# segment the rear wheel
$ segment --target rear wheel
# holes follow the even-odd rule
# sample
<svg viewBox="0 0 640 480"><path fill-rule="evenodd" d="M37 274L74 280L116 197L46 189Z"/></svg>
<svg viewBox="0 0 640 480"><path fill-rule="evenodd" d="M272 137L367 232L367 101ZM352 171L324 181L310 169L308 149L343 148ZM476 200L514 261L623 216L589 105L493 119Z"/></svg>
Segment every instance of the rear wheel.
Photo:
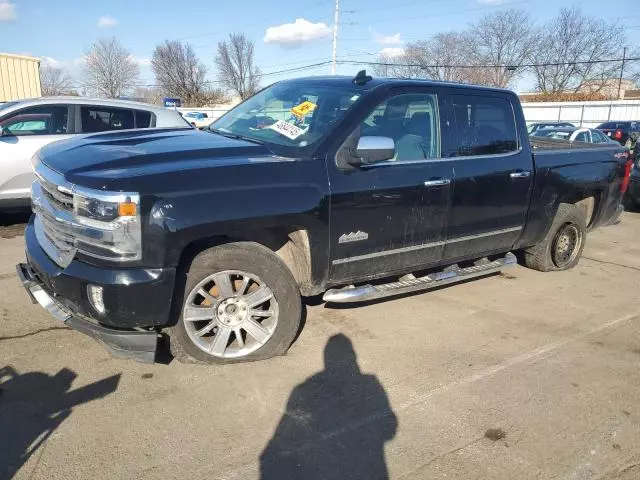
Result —
<svg viewBox="0 0 640 480"><path fill-rule="evenodd" d="M253 242L241 242L219 246L205 251L195 257L187 273L184 297L180 317L176 325L170 329L172 354L179 360L189 362L226 363L264 359L285 353L293 341L300 325L302 311L300 293L293 277L287 267L271 250Z"/></svg>
<svg viewBox="0 0 640 480"><path fill-rule="evenodd" d="M552 225L544 239L538 244L524 251L525 266L540 271L558 271L573 268L578 262L583 252L586 236L586 222L583 209L575 205L560 204Z"/></svg>

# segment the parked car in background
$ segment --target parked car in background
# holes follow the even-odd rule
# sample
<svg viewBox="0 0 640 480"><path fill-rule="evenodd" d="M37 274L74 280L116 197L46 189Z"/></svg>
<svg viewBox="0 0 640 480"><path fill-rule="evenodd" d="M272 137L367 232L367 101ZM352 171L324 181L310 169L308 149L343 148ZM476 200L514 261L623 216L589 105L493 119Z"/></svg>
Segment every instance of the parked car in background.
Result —
<svg viewBox="0 0 640 480"><path fill-rule="evenodd" d="M627 148L631 149L635 146L636 142L640 136L640 121L609 121L601 124L596 128L601 131L606 135Z"/></svg>
<svg viewBox="0 0 640 480"><path fill-rule="evenodd" d="M630 178L629 186L624 198L626 208L629 209L636 210L640 205L640 139L639 137L634 146L633 153L633 161L634 163Z"/></svg>
<svg viewBox="0 0 640 480"><path fill-rule="evenodd" d="M286 352L304 321L301 297L324 293L324 301L336 303L362 302L432 288L496 272L515 263L514 251L521 251L526 266L541 271L567 270L578 264L589 230L616 220L632 166L626 150L618 144L593 145L528 137L518 95L503 89L427 81L374 79L361 72L354 78L333 76L281 81L269 86L222 116L205 134L182 130L102 133L44 147L33 160L38 180L33 185L34 214L25 230L26 261L16 270L32 298L59 320L95 338L116 354L153 362L160 330L169 331L171 350L177 360L223 363L263 359Z"/></svg>
<svg viewBox="0 0 640 480"><path fill-rule="evenodd" d="M118 130L150 128L191 128L176 111L142 103L118 100L93 99L78 97L45 97L33 99L0 104L0 200L0 211L28 206L30 201L30 191L33 178L30 160L39 149L47 144L79 134Z"/></svg>
<svg viewBox="0 0 640 480"><path fill-rule="evenodd" d="M209 117L206 113L202 112L188 112L183 114L183 117L194 127L199 129L203 129L209 126L213 121L213 119Z"/></svg>
<svg viewBox="0 0 640 480"><path fill-rule="evenodd" d="M531 123L527 125L527 131L529 135L530 135L537 131L541 129L549 128L570 127L574 127L576 126L568 122L534 122L536 123Z"/></svg>
<svg viewBox="0 0 640 480"><path fill-rule="evenodd" d="M600 144L616 143L599 130L586 128L568 128L546 128L535 131L531 136L538 138L549 138L567 140L571 142L599 143Z"/></svg>

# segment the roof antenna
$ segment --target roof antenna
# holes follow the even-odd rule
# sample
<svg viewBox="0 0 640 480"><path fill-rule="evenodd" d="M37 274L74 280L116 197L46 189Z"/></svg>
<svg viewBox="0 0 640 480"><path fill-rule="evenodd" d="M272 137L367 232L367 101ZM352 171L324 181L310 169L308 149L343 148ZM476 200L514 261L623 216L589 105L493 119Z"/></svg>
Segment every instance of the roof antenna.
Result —
<svg viewBox="0 0 640 480"><path fill-rule="evenodd" d="M366 70L360 70L354 78L352 82L356 85L364 85L368 82L372 80L372 77L366 74Z"/></svg>

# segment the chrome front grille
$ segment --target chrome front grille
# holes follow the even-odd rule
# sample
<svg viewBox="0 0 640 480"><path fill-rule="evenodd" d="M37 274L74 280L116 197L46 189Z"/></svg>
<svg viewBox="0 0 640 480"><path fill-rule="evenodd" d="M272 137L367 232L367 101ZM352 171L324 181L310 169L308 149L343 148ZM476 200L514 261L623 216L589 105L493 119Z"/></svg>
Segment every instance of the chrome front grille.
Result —
<svg viewBox="0 0 640 480"><path fill-rule="evenodd" d="M70 186L65 185L64 179L58 174L40 164L36 172L36 179L32 186L32 206L36 216L34 227L38 241L49 257L61 267L66 267L72 260L76 253L73 219L73 197Z"/></svg>

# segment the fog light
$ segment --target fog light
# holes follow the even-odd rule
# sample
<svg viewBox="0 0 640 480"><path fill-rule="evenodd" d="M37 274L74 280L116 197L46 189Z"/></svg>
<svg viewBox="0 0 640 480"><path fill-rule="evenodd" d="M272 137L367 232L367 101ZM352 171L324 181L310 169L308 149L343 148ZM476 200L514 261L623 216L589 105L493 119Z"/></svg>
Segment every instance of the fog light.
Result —
<svg viewBox="0 0 640 480"><path fill-rule="evenodd" d="M103 287L94 285L88 285L87 289L88 293L88 298L91 304L96 311L100 313L105 313L105 308L103 300Z"/></svg>

